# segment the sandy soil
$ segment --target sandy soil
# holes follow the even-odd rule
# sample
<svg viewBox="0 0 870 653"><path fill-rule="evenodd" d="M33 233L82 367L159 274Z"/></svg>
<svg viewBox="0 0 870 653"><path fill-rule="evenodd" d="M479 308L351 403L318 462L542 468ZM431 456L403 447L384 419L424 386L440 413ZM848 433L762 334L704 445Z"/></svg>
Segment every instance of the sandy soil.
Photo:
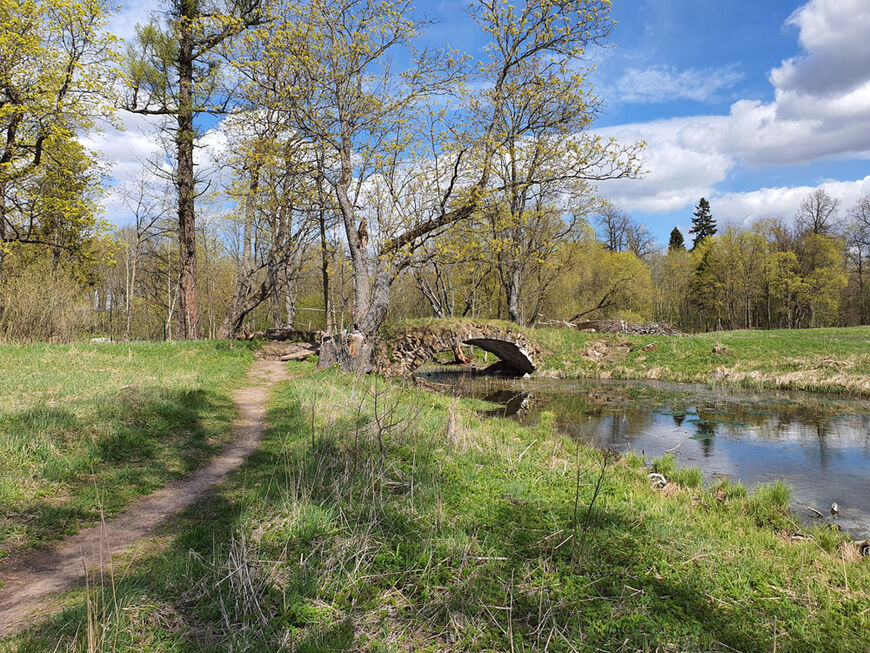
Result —
<svg viewBox="0 0 870 653"><path fill-rule="evenodd" d="M85 569L109 573L113 556L123 552L153 533L164 520L180 512L205 495L230 472L238 467L256 448L264 432L266 404L269 388L277 382L288 378L284 364L274 360L257 360L250 371L251 384L237 391L234 398L241 414L234 428L236 438L224 448L219 455L184 479L136 500L121 514L98 525L84 529L49 549L25 551L4 561L0 569L0 636L8 635L29 625L34 619L59 609L52 603L57 594L77 584L85 584Z"/></svg>

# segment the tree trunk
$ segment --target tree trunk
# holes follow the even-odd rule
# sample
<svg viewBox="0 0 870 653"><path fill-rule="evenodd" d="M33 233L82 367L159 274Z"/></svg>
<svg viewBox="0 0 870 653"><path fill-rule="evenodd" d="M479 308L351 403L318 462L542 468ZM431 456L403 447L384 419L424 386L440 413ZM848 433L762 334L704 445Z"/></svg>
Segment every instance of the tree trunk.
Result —
<svg viewBox="0 0 870 653"><path fill-rule="evenodd" d="M284 299L286 315L286 326L290 328L294 328L296 320L296 299L291 280L288 276L285 280L284 295Z"/></svg>
<svg viewBox="0 0 870 653"><path fill-rule="evenodd" d="M178 127L176 132L177 162L176 180L178 192L180 271L179 301L181 329L180 337L184 339L196 339L199 335L195 217L194 135L193 81L194 70L193 3L182 3L183 8L190 6L191 15L184 11L181 17L181 34L178 57L179 79L179 104L177 116Z"/></svg>
<svg viewBox="0 0 870 653"><path fill-rule="evenodd" d="M139 244L137 235L137 242L133 249L132 259L130 261L130 272L129 276L125 309L125 320L124 341L129 343L131 329L133 296L135 285L138 258L139 256Z"/></svg>
<svg viewBox="0 0 870 653"><path fill-rule="evenodd" d="M507 297L507 305L509 319L522 327L523 323L519 308L520 272L519 266L512 266L513 268L510 273L505 289Z"/></svg>
<svg viewBox="0 0 870 653"><path fill-rule="evenodd" d="M371 372L375 366L376 343L377 331L386 318L389 308L393 273L392 269L379 266L375 273L373 285L369 286L366 278L366 295L369 299L368 310L358 311L354 305L354 316L360 315L360 320L351 333L344 332L325 337L322 342L318 370L338 365L345 372L360 374Z"/></svg>
<svg viewBox="0 0 870 653"><path fill-rule="evenodd" d="M321 276L322 284L323 306L325 318L325 332L330 333L333 327L330 310L329 291L329 262L326 233L326 213L324 207L325 198L323 190L323 178L321 174L317 175L317 188L318 202L320 207L319 212L319 221L321 260ZM322 168L322 162L319 158L318 163Z"/></svg>
<svg viewBox="0 0 870 653"><path fill-rule="evenodd" d="M252 235L254 212L254 195L258 189L259 179L259 168L255 167L251 172L248 194L245 201L245 207L242 242L239 262L236 272L236 282L233 296L227 309L227 313L218 331L218 338L233 338L238 331L246 315L251 309L245 310L246 300L251 291L252 285L252 266L253 256L252 245L253 239Z"/></svg>

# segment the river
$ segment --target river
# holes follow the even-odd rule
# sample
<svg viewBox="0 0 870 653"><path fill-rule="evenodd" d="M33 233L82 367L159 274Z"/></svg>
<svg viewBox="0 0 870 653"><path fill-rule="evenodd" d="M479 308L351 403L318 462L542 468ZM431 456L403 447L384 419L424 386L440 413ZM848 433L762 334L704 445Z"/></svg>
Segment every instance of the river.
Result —
<svg viewBox="0 0 870 653"><path fill-rule="evenodd" d="M751 487L781 479L791 487L793 512L808 522L834 521L858 539L870 537L870 402L801 393L748 391L659 382L531 378L513 379L484 376L450 368L426 371L419 375L429 381L449 385L454 395L487 400L494 405L489 415L510 417L528 425L536 422L541 411L553 412L559 429L595 446L620 452L633 451L645 455L647 462L671 452L680 465L699 467L708 483L726 477ZM825 514L824 519L811 519L810 505ZM841 512L834 518L830 516L831 505L836 502Z"/></svg>

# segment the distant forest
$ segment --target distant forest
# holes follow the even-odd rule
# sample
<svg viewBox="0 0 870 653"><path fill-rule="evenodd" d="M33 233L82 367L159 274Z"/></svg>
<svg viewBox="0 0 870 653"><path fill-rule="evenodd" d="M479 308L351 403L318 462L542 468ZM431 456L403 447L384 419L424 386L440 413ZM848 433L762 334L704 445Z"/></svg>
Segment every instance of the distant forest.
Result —
<svg viewBox="0 0 870 653"><path fill-rule="evenodd" d="M705 198L697 203L691 233L672 232L669 244L658 246L645 226L599 196L596 182L642 176L644 144L603 140L591 130L602 105L587 83L586 53L606 43L612 25L606 0L473 2L469 17L491 42L482 60L449 50L427 50L416 47L426 24L406 2L358 0L263 0L192 2L173 0L126 44L105 31L111 7L101 0L25 0L0 6L0 330L0 340L67 341L86 336L119 339L225 337L274 326L355 331L370 340L385 321L424 316L498 318L524 325L609 318L667 322L687 331L851 325L870 323L870 197L843 207L822 189L807 196L796 216L772 216L745 227L725 225ZM124 115L139 115L160 128L160 156L142 163L139 179L114 186L86 142L93 128ZM202 174L203 144L218 134L225 144L210 151L212 175ZM103 215L102 204L110 191L124 215Z"/></svg>

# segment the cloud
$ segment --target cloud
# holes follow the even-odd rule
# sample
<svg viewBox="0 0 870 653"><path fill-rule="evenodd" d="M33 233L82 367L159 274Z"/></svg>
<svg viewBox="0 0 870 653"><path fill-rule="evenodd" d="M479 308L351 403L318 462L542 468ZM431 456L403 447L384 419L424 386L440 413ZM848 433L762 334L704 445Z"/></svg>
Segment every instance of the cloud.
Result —
<svg viewBox="0 0 870 653"><path fill-rule="evenodd" d="M870 157L870 4L865 0L812 0L793 13L786 24L798 27L802 55L785 60L768 75L774 87L774 101L740 100L733 103L727 116L707 115L620 126L599 130L601 135L613 135L623 140L647 140L646 160L649 173L644 180L601 184L605 197L630 208L651 212L665 212L689 206L701 195L713 195L716 187L736 166L786 166L820 161ZM775 189L763 189L758 197L775 198L777 207L788 204ZM760 209L756 205L735 203L751 212Z"/></svg>
<svg viewBox="0 0 870 653"><path fill-rule="evenodd" d="M714 99L718 91L729 88L738 82L743 76L733 65L715 69L691 69L680 71L673 67L663 66L651 66L644 68L629 68L616 82L611 92L618 101L638 103L659 103L684 99L702 102L708 102Z"/></svg>
<svg viewBox="0 0 870 653"><path fill-rule="evenodd" d="M154 0L141 0L137 2L124 5L115 13L111 15L108 24L108 31L115 36L128 41L135 36L135 25L140 24L146 24L153 14L160 12L162 4Z"/></svg>
<svg viewBox="0 0 870 653"><path fill-rule="evenodd" d="M799 42L805 53L783 61L781 66L771 71L771 82L782 92L823 96L847 92L866 81L870 59L870 14L866 0L812 0L792 13L786 24L799 28Z"/></svg>
<svg viewBox="0 0 870 653"><path fill-rule="evenodd" d="M859 198L870 195L870 175L862 179L854 181L835 181L823 183L819 186L806 186L763 188L755 191L740 193L728 193L712 196L710 200L714 215L721 222L741 223L748 225L761 218L782 218L789 221L794 217L803 199L818 188L822 188L833 198L840 200L840 216L843 217L848 209L856 204Z"/></svg>
<svg viewBox="0 0 870 653"><path fill-rule="evenodd" d="M722 130L726 117L705 116L698 118L684 118L628 125L600 130L601 135L614 136L623 143L645 140L647 144L644 160L646 173L639 180L618 180L600 183L599 188L606 197L619 206L629 210L641 210L649 212L668 212L685 206L704 195L710 195L714 184L723 179L734 163L733 157L718 150L710 144L707 137L711 127Z"/></svg>

